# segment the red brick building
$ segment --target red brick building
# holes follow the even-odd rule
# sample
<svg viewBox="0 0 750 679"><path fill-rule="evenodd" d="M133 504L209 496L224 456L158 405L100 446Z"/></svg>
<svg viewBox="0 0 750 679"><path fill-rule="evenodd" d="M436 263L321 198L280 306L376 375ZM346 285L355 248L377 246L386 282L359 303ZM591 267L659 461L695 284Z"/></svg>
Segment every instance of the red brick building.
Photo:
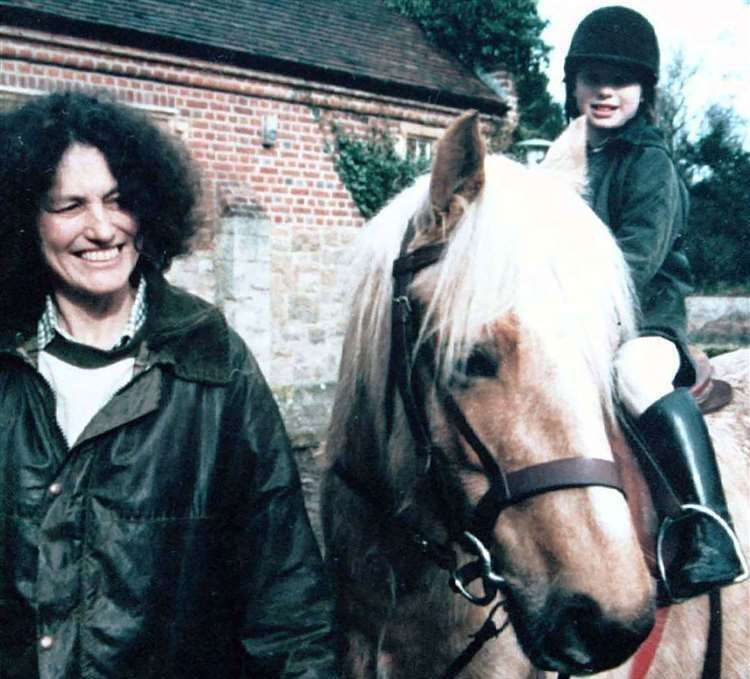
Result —
<svg viewBox="0 0 750 679"><path fill-rule="evenodd" d="M359 135L373 127L388 128L404 149L428 153L430 143L456 114L467 108L479 109L489 130L500 137L508 126L507 103L448 55L430 46L417 26L385 7L381 0L17 0L0 0L0 109L45 92L62 89L106 90L118 99L144 109L184 140L203 171L207 221L193 255L174 264L170 278L221 306L257 356L279 400L296 442L313 442L324 427L336 374L344 319L342 279L348 247L363 219L334 169L332 123Z"/></svg>

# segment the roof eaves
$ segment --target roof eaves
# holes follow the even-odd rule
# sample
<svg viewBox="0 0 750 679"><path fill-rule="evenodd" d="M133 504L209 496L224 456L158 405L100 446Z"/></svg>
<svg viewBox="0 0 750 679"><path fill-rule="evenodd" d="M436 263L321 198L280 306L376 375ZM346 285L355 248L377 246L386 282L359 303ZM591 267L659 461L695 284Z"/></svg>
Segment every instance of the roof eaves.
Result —
<svg viewBox="0 0 750 679"><path fill-rule="evenodd" d="M504 116L508 109L507 104L491 94L489 88L487 98L462 94L439 88L415 85L332 68L317 64L282 59L248 51L242 51L205 44L182 38L108 24L99 20L95 22L69 18L41 10L2 5L2 21L9 25L118 44L171 54L193 57L235 66L263 70L349 88L355 88L376 94L400 97L442 106L461 108L474 108L485 114Z"/></svg>

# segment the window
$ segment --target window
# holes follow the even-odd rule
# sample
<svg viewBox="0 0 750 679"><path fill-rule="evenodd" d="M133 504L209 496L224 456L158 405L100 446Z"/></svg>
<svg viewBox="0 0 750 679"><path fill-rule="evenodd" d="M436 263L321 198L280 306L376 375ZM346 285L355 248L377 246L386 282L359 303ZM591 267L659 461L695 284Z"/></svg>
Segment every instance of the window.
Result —
<svg viewBox="0 0 750 679"><path fill-rule="evenodd" d="M418 160L429 162L432 158L435 143L440 137L444 130L440 128L433 127L407 122L402 122L398 130L396 148L401 157L413 160Z"/></svg>
<svg viewBox="0 0 750 679"><path fill-rule="evenodd" d="M411 135L407 135L406 140L406 157L412 160L420 160L429 161L432 157L433 146L435 139L430 137Z"/></svg>

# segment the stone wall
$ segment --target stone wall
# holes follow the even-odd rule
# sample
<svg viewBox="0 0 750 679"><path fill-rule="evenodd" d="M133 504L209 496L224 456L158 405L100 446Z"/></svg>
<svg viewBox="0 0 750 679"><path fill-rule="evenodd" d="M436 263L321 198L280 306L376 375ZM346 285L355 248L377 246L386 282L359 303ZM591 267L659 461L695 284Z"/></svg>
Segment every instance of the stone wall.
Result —
<svg viewBox="0 0 750 679"><path fill-rule="evenodd" d="M346 254L364 220L334 169L332 123L352 134L365 134L370 127L386 128L396 137L413 134L434 138L460 112L454 109L217 63L6 26L0 22L0 106L12 106L28 97L59 89L102 91L142 109L183 140L203 173L205 221L191 256L175 262L168 276L176 283L219 305L254 352L278 399L294 442L304 446L320 440L326 426L336 376L345 317L343 279L346 269ZM264 123L277 122L276 139L263 137ZM485 118L485 128L497 131L504 120Z"/></svg>
<svg viewBox="0 0 750 679"><path fill-rule="evenodd" d="M732 296L694 296L687 299L688 321L688 331L691 342L704 347L710 347L718 349L732 349L750 346L750 297Z"/></svg>

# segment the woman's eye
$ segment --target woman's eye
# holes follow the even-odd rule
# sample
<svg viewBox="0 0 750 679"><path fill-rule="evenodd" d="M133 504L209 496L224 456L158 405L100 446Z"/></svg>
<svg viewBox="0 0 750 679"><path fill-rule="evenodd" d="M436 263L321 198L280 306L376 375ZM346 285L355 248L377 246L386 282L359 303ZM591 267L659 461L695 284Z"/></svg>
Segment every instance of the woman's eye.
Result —
<svg viewBox="0 0 750 679"><path fill-rule="evenodd" d="M48 212L57 214L73 212L75 210L81 205L77 202L70 202L72 203L53 204L46 207L45 210Z"/></svg>

